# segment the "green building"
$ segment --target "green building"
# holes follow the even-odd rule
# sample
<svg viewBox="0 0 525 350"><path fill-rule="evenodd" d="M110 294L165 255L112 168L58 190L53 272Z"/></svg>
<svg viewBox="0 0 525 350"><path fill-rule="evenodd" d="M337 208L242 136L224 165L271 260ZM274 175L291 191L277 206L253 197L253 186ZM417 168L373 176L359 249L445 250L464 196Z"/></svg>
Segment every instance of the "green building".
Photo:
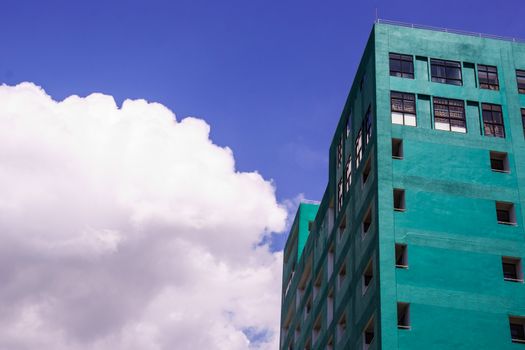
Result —
<svg viewBox="0 0 525 350"><path fill-rule="evenodd" d="M319 204L305 203L300 205L284 251L283 284L280 349L420 349L431 350L458 349L525 350L525 289L522 265L525 253L525 43L515 40L426 28L380 21L374 25L330 147L329 178L326 191Z"/></svg>

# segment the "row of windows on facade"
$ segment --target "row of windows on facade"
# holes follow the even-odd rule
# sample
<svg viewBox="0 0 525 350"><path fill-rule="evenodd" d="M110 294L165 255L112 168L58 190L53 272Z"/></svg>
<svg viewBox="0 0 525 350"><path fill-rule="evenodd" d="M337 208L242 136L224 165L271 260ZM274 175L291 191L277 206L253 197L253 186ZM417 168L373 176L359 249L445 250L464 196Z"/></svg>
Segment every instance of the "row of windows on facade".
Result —
<svg viewBox="0 0 525 350"><path fill-rule="evenodd" d="M433 97L434 124L434 128L438 130L452 131L457 132L466 133L467 131L465 108L465 104L462 100ZM411 126L417 126L416 100L415 94L391 91L391 113L392 123ZM496 137L505 138L505 130L501 105L486 103L481 104L484 135ZM525 107L521 111L523 131L525 135ZM478 106L477 102L469 102L470 104Z"/></svg>
<svg viewBox="0 0 525 350"><path fill-rule="evenodd" d="M523 283L522 258L504 256L501 260L502 265L503 279L510 282L518 282ZM523 332L525 324L525 317L509 317L512 340L514 342L525 342L525 333ZM395 268L408 269L409 265L408 258L408 246L405 244L395 244ZM411 329L409 311L410 303L399 303L398 304L398 329ZM371 258L364 269L361 279L362 287L362 294L365 295L373 281L374 277L374 267L373 258ZM305 305L304 316L305 321L310 316L312 309L312 301L316 299L320 291L322 280L320 274L314 282L313 291L313 297L309 298ZM333 320L334 306L334 293L332 288L328 293L327 299L326 328L330 327ZM314 323L311 343L308 339L305 349L309 349L310 345L315 344L321 331L321 315L318 315ZM372 342L373 338L373 326L369 327L370 321L363 332L363 349L368 349ZM343 315L338 322L337 329L337 342L344 338L346 328L346 315ZM346 266L344 263L337 276L337 290L342 287L346 278ZM333 250L330 250L327 260L328 264L327 275L328 281L333 273L333 255ZM297 341L301 334L301 329L299 324L295 330L294 341ZM283 340L286 335L290 326L286 324L283 330ZM302 296L302 292L297 295ZM294 346L292 341L290 346ZM366 332L370 333L366 336Z"/></svg>
<svg viewBox="0 0 525 350"><path fill-rule="evenodd" d="M463 86L463 76L460 62L440 59L436 59L430 58L431 72L431 81L435 82ZM390 53L389 57L390 69L390 76L414 79L414 63L412 55L407 55L394 53ZM497 66L477 64L478 80L479 87L483 89L498 90L500 87L498 75L498 71ZM516 69L516 76L517 88L519 93L525 94L525 70ZM475 64L464 62L463 67L473 68ZM417 57L418 60L422 60L426 62L426 57Z"/></svg>
<svg viewBox="0 0 525 350"><path fill-rule="evenodd" d="M369 106L363 120L362 125L357 134L355 141L353 142L355 149L355 166L356 170L360 166L363 157L363 153L371 138L372 134L372 122L371 107ZM337 213L341 210L343 202L343 192L349 191L351 183L352 167L352 159L351 152L347 152L349 153L346 160L345 167L344 181L345 183L343 191L343 175L338 181L336 190L337 192ZM346 140L350 137L351 131L352 116L351 115L347 118L346 125L346 130L340 138L337 147L337 170L343 165L343 159L344 147Z"/></svg>
<svg viewBox="0 0 525 350"><path fill-rule="evenodd" d="M523 282L523 274L521 258L513 257L503 257L502 262L504 277L505 281L519 282ZM516 217L514 203L496 201L495 204L497 223L507 225L516 225ZM408 268L408 250L406 244L396 244L395 251L395 262L397 268ZM396 211L406 211L405 194L405 189L393 189L393 209ZM364 270L361 278L363 295L366 293L373 279L373 262L371 258ZM372 223L372 209L370 206L365 214L361 227L361 239L364 240L370 231ZM506 153L498 152L490 152L491 160L491 164L493 170L500 171L500 166L506 163ZM327 280L330 280L333 273L334 261L334 246L333 244L328 248L327 261ZM305 281L299 284L296 295L296 308L299 308L303 297L306 286L309 284L310 278L300 278ZM338 272L336 282L337 290L342 287L346 279L346 266L344 263ZM347 226L346 214L341 220L338 228L337 241L341 241ZM322 276L320 273L314 282L313 291L313 301L319 293L322 282ZM305 311L305 318L309 316L312 304L312 297L306 302ZM328 305L329 315L331 309L330 296L334 293L329 291L329 300ZM400 159L399 152L396 156Z"/></svg>

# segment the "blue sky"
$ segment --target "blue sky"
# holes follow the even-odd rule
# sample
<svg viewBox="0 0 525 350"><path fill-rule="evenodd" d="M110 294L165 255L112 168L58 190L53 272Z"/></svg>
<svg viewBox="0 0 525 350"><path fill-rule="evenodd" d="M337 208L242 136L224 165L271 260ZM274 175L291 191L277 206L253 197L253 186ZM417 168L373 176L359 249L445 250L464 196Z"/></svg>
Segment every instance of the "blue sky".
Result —
<svg viewBox="0 0 525 350"><path fill-rule="evenodd" d="M202 1L9 1L3 0L0 16L0 80L10 85L27 80L42 85L57 100L72 94L85 95L95 91L110 94L121 100L125 98L144 98L166 104L180 117L191 115L205 119L211 124L213 140L234 150L238 168L244 171L256 169L266 177L276 180L278 199L291 198L302 192L308 199L320 199L326 186L328 146L374 18L376 7L381 18L509 36L525 37L525 4L518 0L507 0L496 3L485 1L431 1L427 2L415 1L242 1L238 0Z"/></svg>

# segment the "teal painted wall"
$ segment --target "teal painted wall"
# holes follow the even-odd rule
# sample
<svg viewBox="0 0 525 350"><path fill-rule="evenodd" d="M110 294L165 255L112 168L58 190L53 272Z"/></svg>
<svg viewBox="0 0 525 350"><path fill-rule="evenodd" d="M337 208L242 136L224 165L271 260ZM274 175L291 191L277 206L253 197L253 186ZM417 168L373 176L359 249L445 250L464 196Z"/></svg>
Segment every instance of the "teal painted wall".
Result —
<svg viewBox="0 0 525 350"><path fill-rule="evenodd" d="M376 24L369 39L329 150L329 175L327 188L319 207L300 207L285 248L281 321L281 349L326 349L330 341L333 349L362 349L364 328L370 317L374 318L375 339L370 349L499 349L524 349L525 345L511 343L508 315L525 315L525 284L503 281L501 256L525 257L524 209L525 165L525 143L520 108L525 108L525 95L517 94L515 69L525 69L525 44L381 24ZM467 134L434 130L432 101L434 96L464 100L466 106ZM391 124L390 95L391 90L416 94L417 127ZM463 87L430 82L430 57L462 62ZM482 102L502 105L506 134L505 140L483 135L480 108ZM415 79L390 78L388 52L414 55ZM500 84L499 92L477 88L476 64L497 65ZM369 105L372 113L372 133L359 166L356 165L355 141ZM517 226L497 224L494 201L515 203ZM352 184L344 193L342 209L337 208L337 185L345 175L344 162L352 156ZM508 152L510 173L497 173L490 169L489 151ZM410 303L411 330L397 329L397 301ZM395 243L407 244L409 269L395 269ZM393 188L405 189L406 211L393 211ZM373 264L374 277L369 288L363 296L362 274L370 260ZM403 160L392 160L391 138L403 138ZM369 209L372 217L369 234L362 238L362 223ZM338 144L343 137L343 166L338 166ZM362 180L365 162L370 162L371 172L365 184ZM339 337L338 322L344 316L346 320L346 330ZM340 284L339 272L344 267L347 274ZM351 122L348 138L346 132L348 118ZM343 220L347 225L340 229Z"/></svg>
<svg viewBox="0 0 525 350"><path fill-rule="evenodd" d="M515 70L525 66L525 44L379 24L375 31L376 45L377 93L379 232L381 315L382 349L420 349L423 343L426 349L522 349L524 345L511 343L508 315L525 315L525 290L523 284L503 281L501 256L525 257L525 250L522 189L525 185L525 143L520 111L525 106L523 97L517 94ZM467 135L433 129L431 100L434 96L472 101L467 107ZM392 124L390 114L390 94L392 90L431 96L428 100L417 99L418 125L413 127ZM429 58L442 58L467 63L467 69L463 68L464 87L431 82L425 69ZM482 135L480 108L482 101L502 105L506 134L505 139ZM389 51L423 57L416 61L415 79L405 79L389 76ZM476 71L468 68L469 63L494 65L498 67L500 91L478 89ZM517 227L497 224L495 209L495 200L516 203ZM491 171L489 156L490 150L508 152L510 173L499 173ZM410 302L411 330L398 330L396 324L396 301ZM408 244L409 269L396 269L393 263L395 242ZM394 212L392 205L392 188L403 188L406 192L406 212ZM403 139L404 160L396 160L391 157L391 137Z"/></svg>

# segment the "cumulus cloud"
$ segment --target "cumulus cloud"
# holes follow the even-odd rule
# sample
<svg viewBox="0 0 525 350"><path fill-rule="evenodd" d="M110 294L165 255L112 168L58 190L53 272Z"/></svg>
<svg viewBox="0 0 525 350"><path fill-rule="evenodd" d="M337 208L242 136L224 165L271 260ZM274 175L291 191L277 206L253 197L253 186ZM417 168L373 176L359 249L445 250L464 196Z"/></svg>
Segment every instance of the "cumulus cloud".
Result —
<svg viewBox="0 0 525 350"><path fill-rule="evenodd" d="M231 149L213 144L209 137L209 127L203 120L192 118L177 120L172 112L161 104L127 99L119 109L111 95L95 94L85 97L71 96L60 102L54 100L33 83L23 83L13 87L0 86L0 252L0 349L124 349L128 350L185 349L277 349L282 255L270 252L268 246L260 243L269 233L283 231L287 210L277 202L273 185L256 172L237 172Z"/></svg>

